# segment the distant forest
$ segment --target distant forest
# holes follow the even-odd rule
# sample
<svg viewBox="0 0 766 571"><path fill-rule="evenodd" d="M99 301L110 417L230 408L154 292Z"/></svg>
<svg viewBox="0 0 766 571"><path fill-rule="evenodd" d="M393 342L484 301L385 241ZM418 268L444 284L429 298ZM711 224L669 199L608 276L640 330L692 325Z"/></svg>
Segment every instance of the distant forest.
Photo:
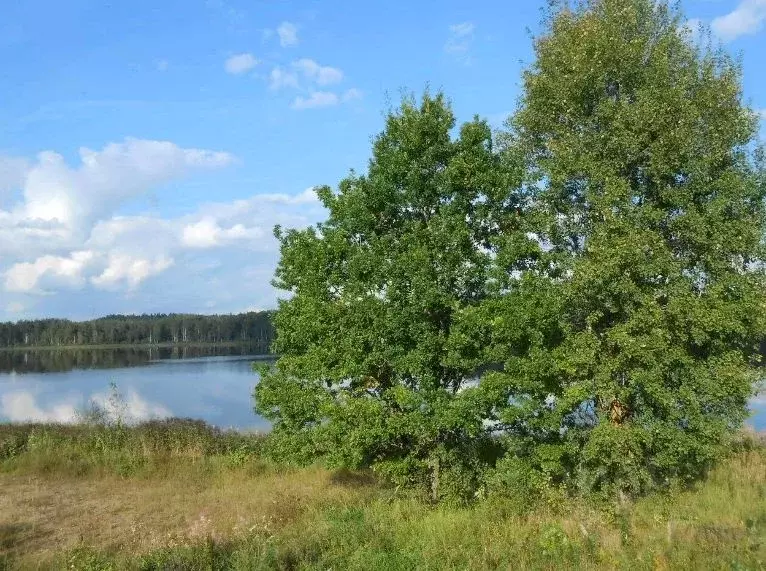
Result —
<svg viewBox="0 0 766 571"><path fill-rule="evenodd" d="M65 319L26 320L0 323L0 347L86 346L91 345L142 344L243 343L269 347L274 336L270 310L232 315L159 314L129 315L111 315L93 320L77 322Z"/></svg>

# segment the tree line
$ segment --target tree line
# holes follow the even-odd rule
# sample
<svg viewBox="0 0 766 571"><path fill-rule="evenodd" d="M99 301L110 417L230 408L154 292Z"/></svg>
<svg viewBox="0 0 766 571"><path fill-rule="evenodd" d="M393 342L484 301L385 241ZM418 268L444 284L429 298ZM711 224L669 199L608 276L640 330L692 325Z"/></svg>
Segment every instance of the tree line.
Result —
<svg viewBox="0 0 766 571"><path fill-rule="evenodd" d="M469 499L496 492L522 500L558 493L637 494L702 477L729 448L746 415L758 376L759 342L766 332L766 156L757 141L758 115L743 102L739 62L695 37L676 5L656 0L551 1L541 35L534 39L535 61L524 71L518 107L498 133L478 117L458 127L448 99L441 93L407 98L386 116L384 129L374 140L367 172L353 172L334 189L323 187L317 193L330 215L316 227L275 231L282 248L275 283L288 293L275 314L277 365L264 368L255 392L257 410L274 423L268 450L277 457L354 468L367 467L401 485L421 487L434 499Z"/></svg>
<svg viewBox="0 0 766 571"><path fill-rule="evenodd" d="M269 347L274 337L274 330L271 321L271 311L223 315L169 314L111 315L88 321L74 321L63 319L24 320L0 323L0 347L78 346L124 344L148 344L229 343L237 342Z"/></svg>

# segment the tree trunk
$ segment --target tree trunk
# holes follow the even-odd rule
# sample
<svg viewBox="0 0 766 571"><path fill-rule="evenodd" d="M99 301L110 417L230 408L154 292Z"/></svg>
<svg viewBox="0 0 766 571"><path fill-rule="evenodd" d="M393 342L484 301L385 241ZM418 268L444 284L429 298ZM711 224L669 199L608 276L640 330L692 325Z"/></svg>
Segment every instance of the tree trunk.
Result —
<svg viewBox="0 0 766 571"><path fill-rule="evenodd" d="M437 503L439 499L439 481L440 461L438 456L434 456L431 460L431 498L432 502Z"/></svg>

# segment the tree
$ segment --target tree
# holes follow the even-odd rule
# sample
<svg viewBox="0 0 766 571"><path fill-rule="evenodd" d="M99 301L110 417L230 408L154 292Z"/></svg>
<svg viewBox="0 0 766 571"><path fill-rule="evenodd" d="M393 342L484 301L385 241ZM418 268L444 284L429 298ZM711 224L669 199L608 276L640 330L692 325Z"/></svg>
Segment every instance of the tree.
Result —
<svg viewBox="0 0 766 571"><path fill-rule="evenodd" d="M187 330L186 342L233 342L250 341L257 350L266 352L273 335L270 310L233 315L190 315L186 314L124 315L112 315L90 321L74 322L68 320L54 319L0 323L0 346L89 345L104 343L178 343L182 338L183 331ZM190 336L188 327L189 323L193 323Z"/></svg>
<svg viewBox="0 0 766 571"><path fill-rule="evenodd" d="M528 165L528 187L541 220L538 236L546 250L538 265L544 272L529 272L505 298L488 300L464 326L485 349L485 357L504 361L504 371L489 373L481 383L498 401L493 417L507 436L505 468L526 475L529 469L586 490L641 492L672 479L688 480L702 475L720 454L731 433L742 424L752 392L758 340L763 339L765 310L764 253L766 180L762 152L755 150L756 116L742 102L739 65L725 54L695 44L678 11L653 0L588 0L572 8L565 2L555 3L543 35L535 40L536 61L524 75L524 90L518 111L510 122L509 139Z"/></svg>
<svg viewBox="0 0 766 571"><path fill-rule="evenodd" d="M397 481L429 487L433 498L470 495L485 467L492 463L494 444L484 423L488 406L467 383L473 372L470 360L450 357L454 315L480 303L492 290L490 276L499 235L527 244L519 208L522 197L514 193L520 174L518 168L504 165L487 124L477 119L463 125L456 140L449 135L456 122L443 94L425 95L420 102L406 98L399 109L388 114L385 129L375 140L367 174L346 177L335 193L325 186L317 192L329 214L326 222L304 230L275 231L282 244L275 285L291 294L280 302L275 321L277 336L275 351L281 356L275 369L266 369L255 393L257 411L273 422L272 446L284 456L306 460L321 456L334 466L358 467L370 466Z"/></svg>
<svg viewBox="0 0 766 571"><path fill-rule="evenodd" d="M279 361L256 388L257 410L275 423L272 444L276 453L299 459L325 458L332 464L353 467L372 466L399 481L431 486L433 498L468 495L481 485L515 491L555 484L582 491L641 493L672 480L689 481L706 473L744 419L754 385L758 343L766 335L766 205L766 171L762 152L755 147L756 117L742 102L739 65L724 53L696 46L678 11L656 0L586 0L571 8L568 2L553 2L543 35L535 41L536 61L525 74L523 97L499 146L481 120L464 125L457 140L449 138L454 119L442 96L425 96L419 106L409 99L386 119L386 129L375 141L367 175L342 180L337 194L324 187L319 192L330 218L315 228L278 232L282 255L275 284L291 294L275 315ZM469 382L476 371L482 371L480 383Z"/></svg>

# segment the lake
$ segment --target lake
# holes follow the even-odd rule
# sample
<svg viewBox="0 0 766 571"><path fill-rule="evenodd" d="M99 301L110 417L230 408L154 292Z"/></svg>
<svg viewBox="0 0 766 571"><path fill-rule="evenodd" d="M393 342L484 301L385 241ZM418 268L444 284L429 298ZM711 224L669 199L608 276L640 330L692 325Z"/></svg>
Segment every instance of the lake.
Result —
<svg viewBox="0 0 766 571"><path fill-rule="evenodd" d="M66 422L75 420L93 401L103 408L110 408L110 383L114 383L121 396L123 414L134 421L156 417L171 416L197 418L223 428L268 430L269 422L253 413L252 391L259 378L252 368L253 361L269 361L274 357L249 354L247 347L176 347L144 349L103 349L53 350L0 352L0 422L33 420ZM752 401L753 415L748 423L759 430L766 430L766 399L762 396Z"/></svg>
<svg viewBox="0 0 766 571"><path fill-rule="evenodd" d="M0 352L0 421L17 421L30 420L67 422L75 419L92 401L109 409L110 383L114 383L122 398L124 416L133 420L172 416L197 418L224 428L267 430L270 424L253 412L252 391L259 378L252 368L254 360L272 360L270 356L249 355L243 348L131 349Z"/></svg>

